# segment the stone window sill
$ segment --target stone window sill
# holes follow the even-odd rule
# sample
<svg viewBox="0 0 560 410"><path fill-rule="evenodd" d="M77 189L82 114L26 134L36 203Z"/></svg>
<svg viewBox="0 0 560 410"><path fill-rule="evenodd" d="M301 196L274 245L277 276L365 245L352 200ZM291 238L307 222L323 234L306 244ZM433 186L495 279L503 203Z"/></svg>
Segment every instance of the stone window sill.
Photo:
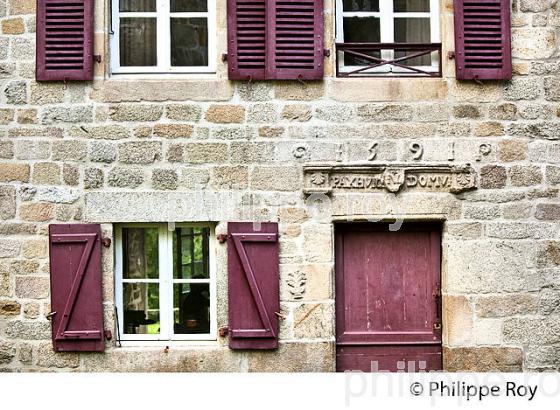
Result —
<svg viewBox="0 0 560 410"><path fill-rule="evenodd" d="M387 77L379 78L373 78L332 78L329 83L328 88L328 96L334 100L345 102L373 102L430 101L443 100L447 97L448 91L448 81L444 78L391 78Z"/></svg>
<svg viewBox="0 0 560 410"><path fill-rule="evenodd" d="M126 76L117 76L95 83L91 98L96 101L108 103L134 102L197 101L221 102L231 100L234 94L235 82L213 76L192 77L192 76L141 78ZM327 96L335 101L348 102L405 102L446 100L448 93L448 82L446 78L345 78L325 77L323 82L327 90Z"/></svg>
<svg viewBox="0 0 560 410"><path fill-rule="evenodd" d="M138 78L132 75L116 75L110 78L95 83L91 98L96 101L110 103L149 101L153 102L174 101L228 101L233 97L234 87L232 82L226 79L218 78L214 75L203 75L195 77L191 75L155 76Z"/></svg>
<svg viewBox="0 0 560 410"><path fill-rule="evenodd" d="M178 349L182 350L202 348L218 348L220 345L217 340L184 341L133 341L135 340L125 341L121 340L121 346L118 346L116 341L113 348L117 349L142 351L143 350L161 350L167 347L174 349Z"/></svg>

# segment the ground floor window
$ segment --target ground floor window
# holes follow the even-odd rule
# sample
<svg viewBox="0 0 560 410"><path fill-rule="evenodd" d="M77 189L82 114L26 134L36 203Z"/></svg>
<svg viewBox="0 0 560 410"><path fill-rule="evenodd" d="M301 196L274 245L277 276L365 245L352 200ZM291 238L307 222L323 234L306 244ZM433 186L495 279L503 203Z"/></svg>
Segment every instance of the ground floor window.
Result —
<svg viewBox="0 0 560 410"><path fill-rule="evenodd" d="M178 224L174 226L166 224L133 224L116 226L116 250L115 283L117 307L121 340L151 341L162 340L215 340L216 319L215 306L215 274L213 252L213 228L207 225Z"/></svg>

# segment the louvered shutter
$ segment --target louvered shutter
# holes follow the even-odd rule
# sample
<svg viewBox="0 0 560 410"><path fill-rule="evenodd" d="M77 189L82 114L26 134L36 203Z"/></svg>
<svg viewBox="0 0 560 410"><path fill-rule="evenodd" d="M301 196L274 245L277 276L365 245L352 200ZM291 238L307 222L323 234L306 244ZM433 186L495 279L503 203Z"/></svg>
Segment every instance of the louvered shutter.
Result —
<svg viewBox="0 0 560 410"><path fill-rule="evenodd" d="M455 19L456 77L460 80L494 80L511 79L512 75L511 46L511 23L510 0L455 0L454 5Z"/></svg>
<svg viewBox="0 0 560 410"><path fill-rule="evenodd" d="M36 59L36 81L85 81L93 79L93 18L94 0L37 0Z"/></svg>
<svg viewBox="0 0 560 410"><path fill-rule="evenodd" d="M266 42L266 6L267 0L228 0L228 64L229 78L233 80L261 80L265 79Z"/></svg>
<svg viewBox="0 0 560 410"><path fill-rule="evenodd" d="M91 224L67 224L65 225L50 225L49 230L49 246L50 268L52 338L55 351L104 351L101 254L101 232L100 225Z"/></svg>
<svg viewBox="0 0 560 410"><path fill-rule="evenodd" d="M262 223L258 225L251 223L228 223L228 270L229 346L233 349L273 349L278 347L278 323L277 312L279 312L279 262L278 223Z"/></svg>
<svg viewBox="0 0 560 410"><path fill-rule="evenodd" d="M323 65L323 57L324 53L323 44L323 0L269 0L268 36L267 61L267 77L282 80L298 79L305 80L321 80L324 72Z"/></svg>
<svg viewBox="0 0 560 410"><path fill-rule="evenodd" d="M229 79L236 80L319 80L323 78L324 36L323 0L228 0L228 51Z"/></svg>

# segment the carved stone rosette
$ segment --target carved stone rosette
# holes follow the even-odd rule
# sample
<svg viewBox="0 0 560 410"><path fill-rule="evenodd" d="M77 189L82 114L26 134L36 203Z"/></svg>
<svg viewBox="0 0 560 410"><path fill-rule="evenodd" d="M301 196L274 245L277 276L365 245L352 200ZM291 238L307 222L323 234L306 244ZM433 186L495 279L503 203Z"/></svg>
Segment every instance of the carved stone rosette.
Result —
<svg viewBox="0 0 560 410"><path fill-rule="evenodd" d="M353 164L349 165L333 164L311 164L304 166L304 194L311 194L318 193L329 194L336 192L376 192L387 191L393 193L398 193L404 191L416 191L460 193L477 188L477 179L475 170L469 165L451 165L447 164L437 165L393 164Z"/></svg>

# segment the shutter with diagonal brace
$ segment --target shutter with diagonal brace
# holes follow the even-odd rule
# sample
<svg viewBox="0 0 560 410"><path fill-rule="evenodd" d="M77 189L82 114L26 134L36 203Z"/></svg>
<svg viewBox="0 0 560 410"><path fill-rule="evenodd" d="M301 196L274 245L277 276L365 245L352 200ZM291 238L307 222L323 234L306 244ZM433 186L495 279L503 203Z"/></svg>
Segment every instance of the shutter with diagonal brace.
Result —
<svg viewBox="0 0 560 410"><path fill-rule="evenodd" d="M512 75L511 46L511 23L510 0L456 0L454 3L455 23L456 75L458 80L500 80L511 79Z"/></svg>
<svg viewBox="0 0 560 410"><path fill-rule="evenodd" d="M55 351L104 351L104 346L101 259L101 230L100 225L92 224L61 224L49 226L49 243L51 298L52 339Z"/></svg>
<svg viewBox="0 0 560 410"><path fill-rule="evenodd" d="M228 52L229 78L234 80L321 80L324 72L323 59L324 51L323 26L323 0L228 0Z"/></svg>
<svg viewBox="0 0 560 410"><path fill-rule="evenodd" d="M38 0L37 5L36 56L36 81L87 81L93 79L93 18L94 0Z"/></svg>
<svg viewBox="0 0 560 410"><path fill-rule="evenodd" d="M228 223L228 269L229 346L233 349L274 349L278 347L278 321L277 314L279 310L279 262L278 223L262 223L255 225L251 223Z"/></svg>

